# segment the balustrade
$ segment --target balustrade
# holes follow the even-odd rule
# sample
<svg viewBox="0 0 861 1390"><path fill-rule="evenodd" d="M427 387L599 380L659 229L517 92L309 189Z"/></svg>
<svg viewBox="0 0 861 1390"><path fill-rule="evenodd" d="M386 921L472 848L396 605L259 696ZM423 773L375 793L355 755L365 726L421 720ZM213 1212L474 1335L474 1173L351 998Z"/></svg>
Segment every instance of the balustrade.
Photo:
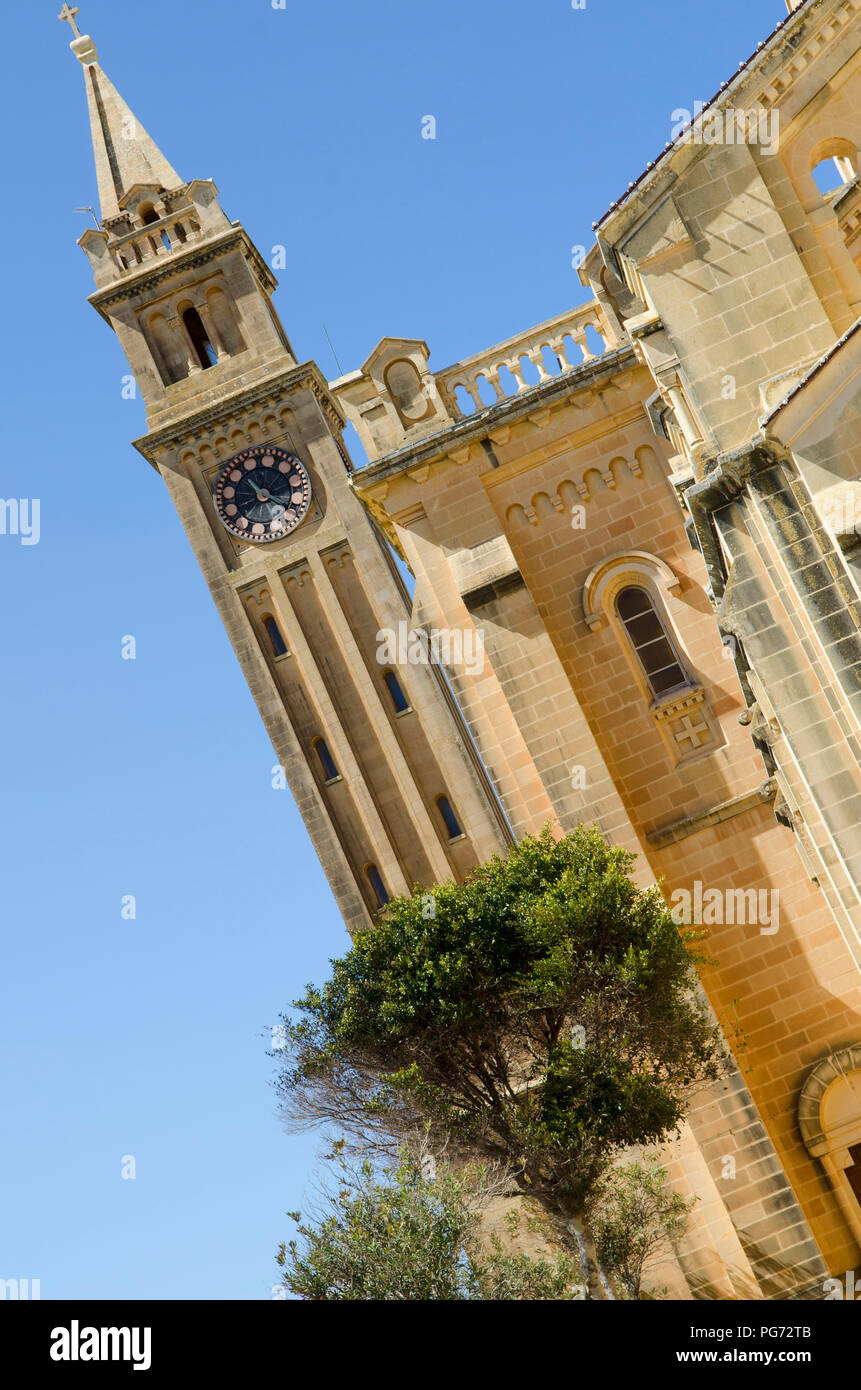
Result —
<svg viewBox="0 0 861 1390"><path fill-rule="evenodd" d="M527 391L579 366L615 346L615 341L600 304L593 302L558 316L436 374L436 382L454 418L462 418L485 410L499 401ZM464 406L457 395L463 391L473 407ZM587 331L592 329L594 336L591 342ZM533 381L527 378L531 366ZM481 395L482 384L486 395Z"/></svg>

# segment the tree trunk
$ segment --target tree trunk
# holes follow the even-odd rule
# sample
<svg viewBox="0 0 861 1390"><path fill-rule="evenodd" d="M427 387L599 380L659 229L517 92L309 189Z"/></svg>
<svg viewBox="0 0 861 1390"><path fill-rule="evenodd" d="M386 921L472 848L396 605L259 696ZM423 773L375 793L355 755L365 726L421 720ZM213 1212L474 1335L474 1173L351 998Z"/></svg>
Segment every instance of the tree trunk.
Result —
<svg viewBox="0 0 861 1390"><path fill-rule="evenodd" d="M581 1216L569 1216L567 1223L579 1251L580 1259L589 1299L603 1301L615 1299L608 1281L599 1266L593 1236Z"/></svg>

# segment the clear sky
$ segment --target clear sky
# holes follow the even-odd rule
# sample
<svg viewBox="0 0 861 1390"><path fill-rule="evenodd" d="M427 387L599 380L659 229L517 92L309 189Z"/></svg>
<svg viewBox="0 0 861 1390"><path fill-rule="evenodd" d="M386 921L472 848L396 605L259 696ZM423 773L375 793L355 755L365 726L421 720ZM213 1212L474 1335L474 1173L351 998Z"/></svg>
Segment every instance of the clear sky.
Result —
<svg viewBox="0 0 861 1390"><path fill-rule="evenodd" d="M303 1204L317 1142L284 1135L275 1112L266 1029L347 942L337 911L289 793L271 789L272 750L163 483L128 443L146 430L141 402L122 399L125 363L113 334L85 301L93 288L88 262L76 244L89 219L73 209L97 201L83 83L56 0L7 5L4 20L4 429L0 497L40 499L40 543L0 534L0 599L4 653L1 825L4 942L0 970L0 1278L40 1279L42 1297L268 1298L279 1276L273 1253L292 1228L284 1213ZM438 369L582 301L570 247L591 242L591 224L669 139L673 111L709 97L785 13L782 1L592 0L575 12L568 0L339 0L274 8L270 0L80 0L80 30L95 37L103 67L184 179L214 177L229 217L241 220L268 259L277 244L288 248L276 303L298 354L339 375L322 326L327 326L344 372L358 367L384 333L426 338ZM136 637L137 660L122 660L121 640ZM420 138L424 116L436 117L437 139ZM120 915L125 894L136 895L136 920ZM121 1178L123 1156L135 1157L136 1179Z"/></svg>

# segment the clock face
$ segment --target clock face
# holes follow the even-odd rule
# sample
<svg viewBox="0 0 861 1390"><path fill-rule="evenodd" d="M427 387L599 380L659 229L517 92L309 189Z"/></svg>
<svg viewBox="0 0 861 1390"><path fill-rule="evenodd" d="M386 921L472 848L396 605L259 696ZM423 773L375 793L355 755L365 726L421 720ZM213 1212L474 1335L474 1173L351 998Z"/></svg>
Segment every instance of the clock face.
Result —
<svg viewBox="0 0 861 1390"><path fill-rule="evenodd" d="M296 456L276 447L255 446L238 454L219 473L213 492L216 509L222 523L234 535L250 543L264 544L283 539L301 523L308 511L311 499L311 489L307 472Z"/></svg>

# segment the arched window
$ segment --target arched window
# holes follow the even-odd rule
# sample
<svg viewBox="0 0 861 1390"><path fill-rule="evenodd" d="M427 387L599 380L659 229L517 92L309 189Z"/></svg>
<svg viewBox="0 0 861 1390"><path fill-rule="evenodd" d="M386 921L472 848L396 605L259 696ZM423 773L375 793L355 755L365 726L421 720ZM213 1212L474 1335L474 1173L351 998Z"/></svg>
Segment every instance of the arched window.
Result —
<svg viewBox="0 0 861 1390"><path fill-rule="evenodd" d="M182 315L182 319L189 334L200 364L204 370L217 365L218 359L202 320L197 310L193 307L185 310Z"/></svg>
<svg viewBox="0 0 861 1390"><path fill-rule="evenodd" d="M460 837L463 833L462 829L453 810L449 800L444 794L436 798L436 802L443 820L450 839L452 840Z"/></svg>
<svg viewBox="0 0 861 1390"><path fill-rule="evenodd" d="M861 1242L861 1042L838 1049L820 1060L812 1069L805 1080L798 1102L798 1123L804 1143L810 1156L822 1162L845 1219L857 1240Z"/></svg>
<svg viewBox="0 0 861 1390"><path fill-rule="evenodd" d="M689 683L687 675L680 663L672 643L647 591L639 586L630 586L621 590L616 599L616 609L645 675L653 695L658 696Z"/></svg>
<svg viewBox="0 0 861 1390"><path fill-rule="evenodd" d="M408 711L411 707L395 674L391 670L383 672L383 679L386 685L393 703L395 713L400 714Z"/></svg>
<svg viewBox="0 0 861 1390"><path fill-rule="evenodd" d="M326 782L338 780L341 776L326 742L322 737L318 737L312 742L320 762Z"/></svg>
<svg viewBox="0 0 861 1390"><path fill-rule="evenodd" d="M143 225L149 225L159 221L159 216L152 204L142 204L139 211Z"/></svg>
<svg viewBox="0 0 861 1390"><path fill-rule="evenodd" d="M839 136L835 136L819 141L812 149L809 156L811 173L813 180L822 196L827 197L854 180L857 176L858 164L858 150L853 140Z"/></svg>
<svg viewBox="0 0 861 1390"><path fill-rule="evenodd" d="M385 907L390 900L390 896L386 889L378 869L375 864L366 864L364 872L369 884L376 899L378 907Z"/></svg>
<svg viewBox="0 0 861 1390"><path fill-rule="evenodd" d="M279 657L288 654L288 649L275 617L268 614L263 616L262 621L269 638L273 655Z"/></svg>
<svg viewBox="0 0 861 1390"><path fill-rule="evenodd" d="M847 183L852 181L856 176L853 164L850 159L837 156L824 159L812 169L812 176L820 193L824 195L833 193Z"/></svg>

